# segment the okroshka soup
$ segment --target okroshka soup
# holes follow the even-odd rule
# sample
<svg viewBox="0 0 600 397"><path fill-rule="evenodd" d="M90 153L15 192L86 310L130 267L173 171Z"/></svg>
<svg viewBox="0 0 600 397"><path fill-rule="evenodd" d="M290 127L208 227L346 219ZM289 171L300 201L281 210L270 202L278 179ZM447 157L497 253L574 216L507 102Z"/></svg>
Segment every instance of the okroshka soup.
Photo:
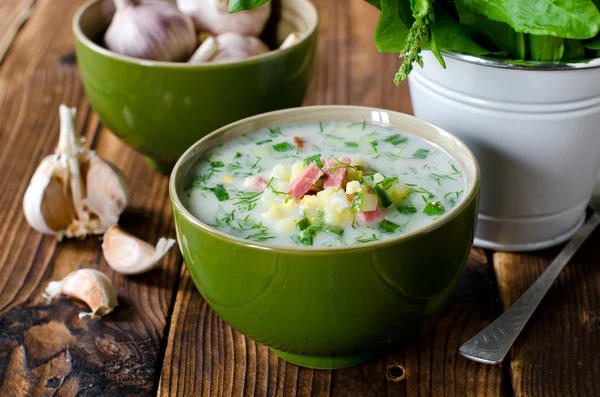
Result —
<svg viewBox="0 0 600 397"><path fill-rule="evenodd" d="M444 149L414 134L371 121L320 120L271 126L240 135L207 151L189 168L181 200L186 210L203 223L226 234L253 242L310 248L358 245L388 239L417 230L440 220L462 200L465 194L466 178L460 165Z"/></svg>

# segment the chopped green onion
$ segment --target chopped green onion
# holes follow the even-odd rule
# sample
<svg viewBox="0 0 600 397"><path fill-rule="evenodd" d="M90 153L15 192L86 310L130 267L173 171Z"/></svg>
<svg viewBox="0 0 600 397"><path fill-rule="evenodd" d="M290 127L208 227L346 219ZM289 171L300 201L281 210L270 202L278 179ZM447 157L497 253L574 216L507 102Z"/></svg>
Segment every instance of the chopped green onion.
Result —
<svg viewBox="0 0 600 397"><path fill-rule="evenodd" d="M323 168L324 166L324 165L321 160L320 156L322 156L320 154L316 154L314 155L309 157L303 160L306 165L308 165L313 162L320 168Z"/></svg>
<svg viewBox="0 0 600 397"><path fill-rule="evenodd" d="M325 130L324 129L322 122L319 122L319 126L320 128L319 132L321 133Z"/></svg>
<svg viewBox="0 0 600 397"><path fill-rule="evenodd" d="M386 178L382 181L376 184L382 187L386 190L393 186L397 181L398 183L398 179L397 177L394 177L390 178Z"/></svg>
<svg viewBox="0 0 600 397"><path fill-rule="evenodd" d="M215 186L217 187L209 188L209 190L213 192L219 201L222 201L229 200L229 195L223 184L219 184Z"/></svg>
<svg viewBox="0 0 600 397"><path fill-rule="evenodd" d="M298 229L302 231L303 230L307 229L310 225L310 223L307 217L303 217L300 221L298 221L296 225Z"/></svg>
<svg viewBox="0 0 600 397"><path fill-rule="evenodd" d="M280 135L284 135L283 134L281 131L280 127L275 127L273 128L269 128L269 135L274 138Z"/></svg>
<svg viewBox="0 0 600 397"><path fill-rule="evenodd" d="M395 134L383 140L385 142L389 143L393 145L398 145L407 141L409 139L398 134Z"/></svg>
<svg viewBox="0 0 600 397"><path fill-rule="evenodd" d="M336 226L328 225L320 224L322 225L317 225L311 226L312 229L316 231L321 231L328 232L336 234L340 236L343 234L344 229L342 227Z"/></svg>
<svg viewBox="0 0 600 397"><path fill-rule="evenodd" d="M282 142L271 146L273 149L278 152L284 152L295 149L295 146L287 142Z"/></svg>
<svg viewBox="0 0 600 397"><path fill-rule="evenodd" d="M431 216L438 216L443 214L445 210L445 209L439 202L435 201L432 201L427 203L423 209L423 213L424 213Z"/></svg>
<svg viewBox="0 0 600 397"><path fill-rule="evenodd" d="M428 155L431 152L427 149L418 149L412 156L413 159L425 159Z"/></svg>
<svg viewBox="0 0 600 397"><path fill-rule="evenodd" d="M391 233L395 232L401 226L393 222L386 220L384 220L380 222L379 227L385 231L386 232Z"/></svg>
<svg viewBox="0 0 600 397"><path fill-rule="evenodd" d="M269 139L255 143L258 145L264 144L265 143L272 142L272 139Z"/></svg>
<svg viewBox="0 0 600 397"><path fill-rule="evenodd" d="M408 204L403 206L397 208L397 209L399 212L399 213L407 215L408 214L416 213L417 211L416 206L415 208L412 204Z"/></svg>
<svg viewBox="0 0 600 397"><path fill-rule="evenodd" d="M349 141L350 142L345 142L345 146L348 147L359 147L359 144L357 142L353 142Z"/></svg>

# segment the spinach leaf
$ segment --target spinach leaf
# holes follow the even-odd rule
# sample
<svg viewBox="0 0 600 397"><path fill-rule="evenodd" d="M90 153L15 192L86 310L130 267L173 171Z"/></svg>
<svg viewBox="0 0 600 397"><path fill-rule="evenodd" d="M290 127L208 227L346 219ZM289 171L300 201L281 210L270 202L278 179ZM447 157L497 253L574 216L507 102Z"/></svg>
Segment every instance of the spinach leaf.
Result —
<svg viewBox="0 0 600 397"><path fill-rule="evenodd" d="M408 2L399 0L381 0L381 12L375 32L375 42L379 51L384 52L401 52L404 48L406 44L406 40L409 30L409 26L411 26L414 20Z"/></svg>
<svg viewBox="0 0 600 397"><path fill-rule="evenodd" d="M529 59L535 61L544 61L557 62L562 59L564 51L564 39L562 38L550 36L545 36L529 35Z"/></svg>
<svg viewBox="0 0 600 397"><path fill-rule="evenodd" d="M594 50L600 50L600 37L598 37L593 40L592 41L585 44L585 48L591 49Z"/></svg>
<svg viewBox="0 0 600 397"><path fill-rule="evenodd" d="M249 9L256 8L266 3L269 0L229 0L228 7L228 12L231 13Z"/></svg>
<svg viewBox="0 0 600 397"><path fill-rule="evenodd" d="M580 60L585 58L585 51L584 44L579 40L569 39L565 39L563 45L564 43L564 49L563 56L561 60L564 61ZM600 39L598 42L598 49L600 49Z"/></svg>
<svg viewBox="0 0 600 397"><path fill-rule="evenodd" d="M591 0L489 0L456 0L457 5L463 5L473 11L483 15L495 21L507 23L517 32L539 35L547 35L567 38L584 39L594 37L600 29L600 13Z"/></svg>

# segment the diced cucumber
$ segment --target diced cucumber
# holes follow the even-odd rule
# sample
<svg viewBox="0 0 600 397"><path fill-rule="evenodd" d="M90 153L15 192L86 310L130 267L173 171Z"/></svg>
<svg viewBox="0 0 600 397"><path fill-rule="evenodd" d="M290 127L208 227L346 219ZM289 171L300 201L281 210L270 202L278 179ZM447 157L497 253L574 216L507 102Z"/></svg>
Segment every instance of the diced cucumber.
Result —
<svg viewBox="0 0 600 397"><path fill-rule="evenodd" d="M375 194L376 194L380 204L383 208L387 208L393 204L393 202L391 198L384 188L380 185L379 184L373 186L373 190Z"/></svg>

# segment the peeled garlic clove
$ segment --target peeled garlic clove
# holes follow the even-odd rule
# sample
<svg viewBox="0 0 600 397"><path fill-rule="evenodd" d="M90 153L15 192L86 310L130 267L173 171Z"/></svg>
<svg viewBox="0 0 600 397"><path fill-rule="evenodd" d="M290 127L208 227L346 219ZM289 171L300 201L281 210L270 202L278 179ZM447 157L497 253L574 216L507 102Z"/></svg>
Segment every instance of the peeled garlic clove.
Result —
<svg viewBox="0 0 600 397"><path fill-rule="evenodd" d="M242 61L248 58L268 52L269 48L258 38L251 36L245 36L241 34L232 32L228 32L215 37L214 42L204 42L188 62L193 63L201 63L205 62L214 63L229 63Z"/></svg>
<svg viewBox="0 0 600 397"><path fill-rule="evenodd" d="M102 316L111 312L118 304L116 291L111 281L106 275L99 271L92 269L80 269L68 274L62 281L50 281L43 296L50 300L61 294L78 299L86 303L93 312L79 314L80 318L88 316L93 318Z"/></svg>
<svg viewBox="0 0 600 397"><path fill-rule="evenodd" d="M102 247L105 258L110 267L121 274L130 275L134 275L143 273L153 269L176 241L172 239L160 238L155 247L144 241L122 230L118 225L114 225L105 233Z"/></svg>
<svg viewBox="0 0 600 397"><path fill-rule="evenodd" d="M160 61L185 61L195 49L197 44L197 38L192 20L181 12L172 2L157 0L114 0L116 11L112 21L104 36L104 41L107 48L120 54L138 58Z"/></svg>
<svg viewBox="0 0 600 397"><path fill-rule="evenodd" d="M99 219L102 227L106 229L118 222L119 215L123 212L127 204L128 187L123 174L118 168L107 161L97 156L93 156L88 162L86 176L86 198L83 200L86 205Z"/></svg>
<svg viewBox="0 0 600 397"><path fill-rule="evenodd" d="M282 43L279 48L280 50L288 48L292 46L300 40L300 33L296 32L291 32Z"/></svg>
<svg viewBox="0 0 600 397"><path fill-rule="evenodd" d="M262 32L271 13L271 2L268 2L261 6L254 9L230 13L228 11L228 0L177 0L177 5L182 12L192 17L196 26L199 31L207 31L214 35L219 35L228 32L236 32L244 35L259 36Z"/></svg>
<svg viewBox="0 0 600 397"><path fill-rule="evenodd" d="M33 175L24 197L23 206L26 219L33 228L45 234L55 235L59 240L63 237L84 237L91 234L102 234L110 226L116 223L127 203L127 185L121 172L112 165L81 145L81 140L75 129L74 116L76 111L62 104L59 109L61 124L59 140L55 154L47 156L40 164Z"/></svg>

